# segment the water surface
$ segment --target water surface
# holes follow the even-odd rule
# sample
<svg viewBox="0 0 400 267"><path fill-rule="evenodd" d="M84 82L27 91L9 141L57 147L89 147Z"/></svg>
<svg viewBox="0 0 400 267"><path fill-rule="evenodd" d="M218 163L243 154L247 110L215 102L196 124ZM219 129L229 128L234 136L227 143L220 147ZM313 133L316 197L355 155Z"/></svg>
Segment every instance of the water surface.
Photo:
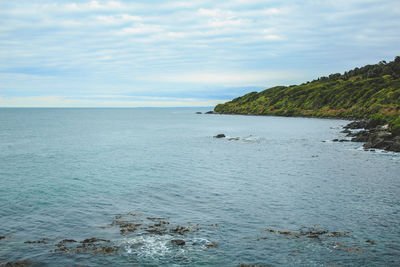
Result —
<svg viewBox="0 0 400 267"><path fill-rule="evenodd" d="M93 266L154 266L158 265L175 266L234 266L241 262L268 265L296 265L319 266L345 265L360 266L400 265L400 156L392 153L362 151L360 143L335 143L328 140L342 137L341 128L347 121L318 119L194 114L207 109L0 109L0 236L6 236L0 243L0 263L28 259L38 266L75 266L79 264ZM78 242L91 237L107 239L118 250L112 253L70 252L57 251L55 244L64 239L74 239ZM161 217L170 224L165 234L151 234L142 229L122 236L118 225L108 225L116 220L114 216L140 221L147 227L154 223L146 217ZM320 238L296 237L266 231L266 228L298 232L300 228L315 226L319 229L349 233L341 237L329 237L323 234ZM183 226L194 230L180 235L169 231L176 226ZM184 239L186 246L176 246L171 243L171 239ZM229 138L217 139L212 137L222 132ZM46 238L44 243L27 244L23 242L40 240ZM215 242L216 247L206 247Z"/></svg>

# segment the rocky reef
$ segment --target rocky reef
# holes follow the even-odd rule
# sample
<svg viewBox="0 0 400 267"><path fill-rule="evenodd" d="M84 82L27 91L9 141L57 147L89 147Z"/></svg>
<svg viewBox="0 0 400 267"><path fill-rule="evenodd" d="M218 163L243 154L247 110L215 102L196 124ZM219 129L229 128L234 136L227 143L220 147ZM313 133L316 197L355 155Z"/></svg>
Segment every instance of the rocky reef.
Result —
<svg viewBox="0 0 400 267"><path fill-rule="evenodd" d="M364 142L363 148L367 150L381 149L387 151L400 152L400 136L395 134L390 131L388 124L383 125L377 124L373 121L367 120L361 120L352 122L343 127L345 129L341 132L347 134L346 136L351 138L351 142Z"/></svg>

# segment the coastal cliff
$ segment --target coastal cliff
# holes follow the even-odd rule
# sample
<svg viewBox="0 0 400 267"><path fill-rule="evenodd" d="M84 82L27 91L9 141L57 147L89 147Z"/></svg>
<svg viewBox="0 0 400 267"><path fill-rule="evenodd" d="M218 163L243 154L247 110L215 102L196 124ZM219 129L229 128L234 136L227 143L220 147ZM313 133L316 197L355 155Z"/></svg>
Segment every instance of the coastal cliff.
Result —
<svg viewBox="0 0 400 267"><path fill-rule="evenodd" d="M291 116L332 118L363 119L369 123L370 128L383 127L390 135L390 140L397 140L400 135L400 56L397 56L394 60L388 63L383 61L373 65L369 65L344 72L343 74L337 73L298 85L272 87L261 92L252 92L215 107L214 112L221 114L270 115L281 116ZM396 151L389 148L382 149ZM382 148L371 146L373 148Z"/></svg>

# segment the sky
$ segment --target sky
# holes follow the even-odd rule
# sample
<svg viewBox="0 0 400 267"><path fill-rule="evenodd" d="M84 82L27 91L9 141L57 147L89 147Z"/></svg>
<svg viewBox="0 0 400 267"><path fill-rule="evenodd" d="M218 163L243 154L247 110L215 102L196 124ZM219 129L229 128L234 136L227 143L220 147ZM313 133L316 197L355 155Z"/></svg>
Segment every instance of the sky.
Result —
<svg viewBox="0 0 400 267"><path fill-rule="evenodd" d="M260 91L273 86L299 84L316 78L370 64L375 64L382 60L391 61L400 54L400 0L254 0L210 1L206 0L176 1L106 1L0 0L0 107L142 107L213 106L252 91Z"/></svg>

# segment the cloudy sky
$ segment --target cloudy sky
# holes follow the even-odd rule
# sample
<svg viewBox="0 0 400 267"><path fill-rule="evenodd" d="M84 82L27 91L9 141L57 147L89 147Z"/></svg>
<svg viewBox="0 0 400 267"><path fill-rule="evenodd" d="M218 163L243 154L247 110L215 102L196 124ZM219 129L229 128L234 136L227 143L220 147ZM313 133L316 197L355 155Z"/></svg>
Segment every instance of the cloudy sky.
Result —
<svg viewBox="0 0 400 267"><path fill-rule="evenodd" d="M0 107L12 106L57 107L93 107L97 106L122 107L151 106L211 106L251 91L258 91L272 86L297 84L322 76L385 60L390 61L400 54L400 0L247 0L217 1L200 0L174 1L102 1L0 0Z"/></svg>

